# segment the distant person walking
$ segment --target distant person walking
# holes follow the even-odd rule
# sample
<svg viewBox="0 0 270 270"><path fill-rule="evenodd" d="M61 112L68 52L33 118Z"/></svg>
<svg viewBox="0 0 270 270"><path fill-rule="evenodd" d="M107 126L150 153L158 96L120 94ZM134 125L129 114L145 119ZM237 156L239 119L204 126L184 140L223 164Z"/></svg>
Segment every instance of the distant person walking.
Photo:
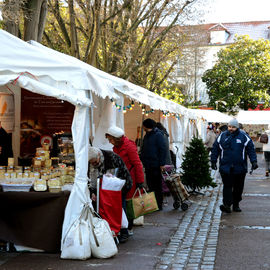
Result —
<svg viewBox="0 0 270 270"><path fill-rule="evenodd" d="M207 129L207 133L205 143L205 145L208 151L208 153L211 152L212 148L217 136L213 128L214 127L208 126Z"/></svg>
<svg viewBox="0 0 270 270"><path fill-rule="evenodd" d="M266 132L264 133L268 135L268 141L267 143L263 143L263 150L265 162L265 176L268 177L269 177L270 165L270 125L268 125L268 130L264 131Z"/></svg>
<svg viewBox="0 0 270 270"><path fill-rule="evenodd" d="M231 119L228 124L228 130L223 132L217 139L214 144L211 154L211 166L215 171L217 168L217 159L220 158L220 163L219 170L222 178L223 186L223 204L219 206L222 212L231 213L231 205L233 205L233 211L237 212L241 212L239 205L239 203L242 199L242 193L243 193L245 177L247 172L247 154L252 165L252 170L258 169L257 158L253 142L249 136L245 132L240 130L238 121L235 119Z"/></svg>

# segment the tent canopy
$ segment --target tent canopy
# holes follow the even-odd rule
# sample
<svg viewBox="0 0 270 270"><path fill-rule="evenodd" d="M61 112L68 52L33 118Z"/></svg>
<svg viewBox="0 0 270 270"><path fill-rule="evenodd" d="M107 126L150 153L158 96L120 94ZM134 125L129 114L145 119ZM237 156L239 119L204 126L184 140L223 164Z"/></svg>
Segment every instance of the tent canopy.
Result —
<svg viewBox="0 0 270 270"><path fill-rule="evenodd" d="M85 90L91 90L102 91L103 95L117 96L114 92L113 87L108 86L97 78L92 74L88 73L78 65L72 64L58 57L48 54L43 50L28 43L0 29L1 50L0 51L0 85L5 85L11 82L15 83L20 86L36 93L54 97L65 100L75 105L79 104L90 107L91 103L91 99L85 97Z"/></svg>
<svg viewBox="0 0 270 270"><path fill-rule="evenodd" d="M198 116L200 116L207 120L207 122L213 122L228 123L231 119L232 117L220 112L216 110L212 110L194 109L189 110L191 111L197 115Z"/></svg>
<svg viewBox="0 0 270 270"><path fill-rule="evenodd" d="M244 124L270 124L270 111L239 111L237 118L238 122Z"/></svg>
<svg viewBox="0 0 270 270"><path fill-rule="evenodd" d="M110 90L106 93L98 92L93 89L95 93L103 98L107 96L110 98L114 98L117 93L114 92L114 89L118 91L129 98L141 103L149 106L155 110L161 110L168 111L181 114L188 113L188 111L185 107L178 104L162 97L144 88L129 82L125 80L102 71L73 57L59 52L46 47L37 42L33 41L29 41L30 44L53 57L55 57L73 65L80 67L85 70L87 74L91 74L98 82L102 82L107 85ZM96 89L104 89L101 87L96 87Z"/></svg>
<svg viewBox="0 0 270 270"><path fill-rule="evenodd" d="M53 50L46 47L34 41L27 43L3 30L0 30L1 47L0 56L0 85L4 85L15 81L19 86L40 94L55 97L69 102L75 105L79 104L87 106L91 106L91 98L86 99L84 93L79 93L88 90L92 91L99 96L103 98L108 97L114 99L118 99L120 93L155 110L159 110L168 111L173 113L184 114L194 119L193 115L185 107L158 95L144 88L117 77L104 72L75 58Z"/></svg>

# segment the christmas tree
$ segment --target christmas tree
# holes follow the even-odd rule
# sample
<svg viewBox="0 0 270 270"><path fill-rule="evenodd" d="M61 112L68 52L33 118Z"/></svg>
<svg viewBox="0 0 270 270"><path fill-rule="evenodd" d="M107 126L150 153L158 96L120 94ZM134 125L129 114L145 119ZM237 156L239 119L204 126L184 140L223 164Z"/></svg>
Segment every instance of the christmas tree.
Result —
<svg viewBox="0 0 270 270"><path fill-rule="evenodd" d="M208 152L203 143L202 139L194 137L193 138L183 157L183 162L181 167L183 173L181 179L182 183L193 190L194 193L196 189L199 190L204 187L214 187L217 185L213 181L210 174L209 157Z"/></svg>

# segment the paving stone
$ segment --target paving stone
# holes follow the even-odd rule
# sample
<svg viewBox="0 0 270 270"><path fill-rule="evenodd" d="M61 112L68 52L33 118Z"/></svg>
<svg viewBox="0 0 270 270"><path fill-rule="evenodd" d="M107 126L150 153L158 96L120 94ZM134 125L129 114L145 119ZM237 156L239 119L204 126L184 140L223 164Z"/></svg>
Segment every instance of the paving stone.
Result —
<svg viewBox="0 0 270 270"><path fill-rule="evenodd" d="M157 266L156 270L157 269L168 269L168 265L161 265Z"/></svg>

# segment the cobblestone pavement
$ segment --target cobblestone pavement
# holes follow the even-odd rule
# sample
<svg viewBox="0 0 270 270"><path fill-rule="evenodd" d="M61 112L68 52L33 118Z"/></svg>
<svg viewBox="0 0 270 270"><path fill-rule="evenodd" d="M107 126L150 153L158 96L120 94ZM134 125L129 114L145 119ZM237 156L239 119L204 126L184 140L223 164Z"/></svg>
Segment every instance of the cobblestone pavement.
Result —
<svg viewBox="0 0 270 270"><path fill-rule="evenodd" d="M216 181L218 186L213 189L203 190L204 196L197 196L191 200L192 204L189 209L182 218L179 223L179 226L161 257L159 262L154 269L158 270L164 269L177 270L199 270L197 269L206 270L214 269L217 244L221 213L219 206L222 202L222 187L220 178L217 177Z"/></svg>
<svg viewBox="0 0 270 270"><path fill-rule="evenodd" d="M207 189L203 191L204 196L198 196L191 199L192 204L179 222L178 228L172 237L168 245L155 268L155 270L167 269L170 270L215 270L215 264L221 216L221 212L219 208L220 204L222 204L222 182L218 172L215 174L216 182L218 186L213 189ZM265 171L261 153L258 157L259 168L251 175L248 173L246 177L246 181L251 180L268 179L263 176ZM244 193L243 196L248 196L249 194ZM255 194L258 196L263 196L263 194Z"/></svg>

